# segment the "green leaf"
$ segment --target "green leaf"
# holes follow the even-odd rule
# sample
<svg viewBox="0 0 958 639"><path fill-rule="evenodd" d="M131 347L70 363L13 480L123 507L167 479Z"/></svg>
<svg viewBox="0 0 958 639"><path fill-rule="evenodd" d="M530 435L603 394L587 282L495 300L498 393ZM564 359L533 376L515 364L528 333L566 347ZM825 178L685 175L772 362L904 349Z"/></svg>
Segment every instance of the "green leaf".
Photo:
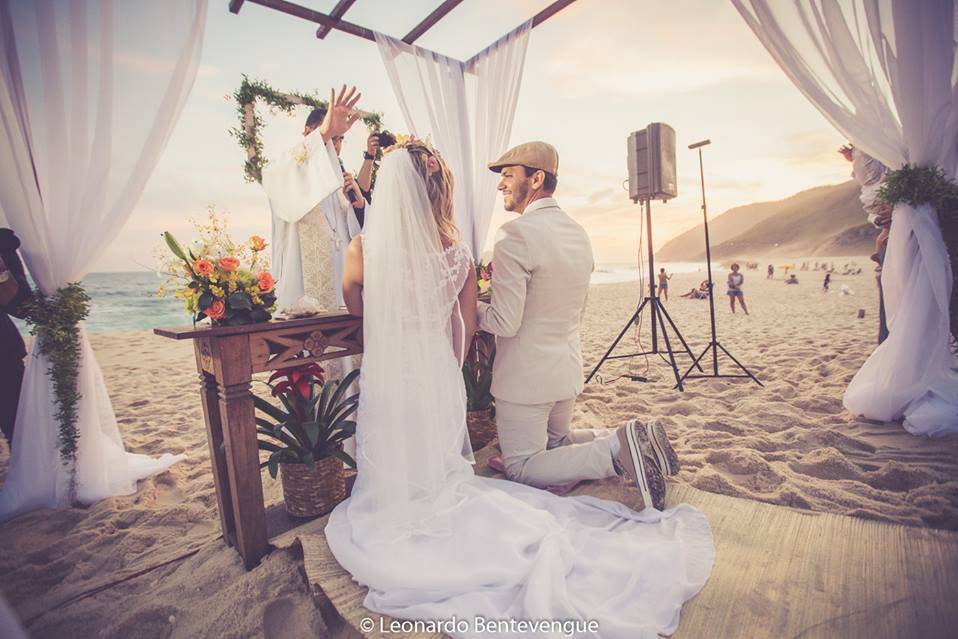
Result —
<svg viewBox="0 0 958 639"><path fill-rule="evenodd" d="M347 464L350 468L356 469L356 463L354 459L339 448L327 451L327 456L334 457L342 461Z"/></svg>
<svg viewBox="0 0 958 639"><path fill-rule="evenodd" d="M248 293L240 291L229 295L227 300L229 307L234 310L252 310L252 298Z"/></svg>
<svg viewBox="0 0 958 639"><path fill-rule="evenodd" d="M309 440L309 449L311 450L315 447L319 440L320 426L316 421L308 421L303 424L304 430Z"/></svg>
<svg viewBox="0 0 958 639"><path fill-rule="evenodd" d="M198 300L198 304L200 309L204 311L209 308L212 304L214 300L214 296L206 291L205 293L201 294Z"/></svg>
<svg viewBox="0 0 958 639"><path fill-rule="evenodd" d="M168 232L164 232L164 237L168 246L175 256L187 263L189 262L184 252L174 237Z"/></svg>
<svg viewBox="0 0 958 639"><path fill-rule="evenodd" d="M340 405L337 411L330 422L335 423L353 414L357 409L359 400L358 395L354 395L342 403Z"/></svg>
<svg viewBox="0 0 958 639"><path fill-rule="evenodd" d="M260 439L257 439L258 446L259 450L263 450L271 452L277 452L285 449L271 442Z"/></svg>
<svg viewBox="0 0 958 639"><path fill-rule="evenodd" d="M327 382L323 388L320 400L316 410L316 417L318 421L326 421L329 401L330 397L336 389L336 382Z"/></svg>
<svg viewBox="0 0 958 639"><path fill-rule="evenodd" d="M277 425L259 417L256 417L254 422L258 425L271 432Z"/></svg>
<svg viewBox="0 0 958 639"><path fill-rule="evenodd" d="M270 475L274 479L276 479L278 473L280 460L283 455L284 450L272 453L269 458L267 463Z"/></svg>
<svg viewBox="0 0 958 639"><path fill-rule="evenodd" d="M339 382L335 392L330 401L333 410L330 410L331 413L335 412L337 405L344 393L348 391L350 386L359 374L359 370L353 370L344 378Z"/></svg>
<svg viewBox="0 0 958 639"><path fill-rule="evenodd" d="M265 413L280 423L284 422L288 419L289 415L270 402L258 396L254 395L253 398L255 408Z"/></svg>
<svg viewBox="0 0 958 639"><path fill-rule="evenodd" d="M281 429L277 429L275 432L274 437L286 445L289 449L298 450L303 448L302 444L291 434Z"/></svg>

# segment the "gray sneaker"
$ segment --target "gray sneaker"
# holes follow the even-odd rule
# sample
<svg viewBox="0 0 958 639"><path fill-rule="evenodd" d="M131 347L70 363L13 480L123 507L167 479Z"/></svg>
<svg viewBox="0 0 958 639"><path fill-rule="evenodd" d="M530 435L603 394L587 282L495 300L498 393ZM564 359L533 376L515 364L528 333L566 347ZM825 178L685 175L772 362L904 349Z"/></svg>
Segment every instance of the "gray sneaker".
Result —
<svg viewBox="0 0 958 639"><path fill-rule="evenodd" d="M653 419L643 424L637 419L628 420L627 425L631 425L635 428L639 445L644 455L653 459L664 476L673 476L679 473L679 463L677 455L671 445L664 427Z"/></svg>
<svg viewBox="0 0 958 639"><path fill-rule="evenodd" d="M616 470L628 480L629 484L638 489L639 503L633 508L640 511L650 506L658 510L665 509L666 483L663 475L654 461L643 453L639 444L638 431L642 429L630 422L617 430L616 435L619 441L619 451L613 459Z"/></svg>

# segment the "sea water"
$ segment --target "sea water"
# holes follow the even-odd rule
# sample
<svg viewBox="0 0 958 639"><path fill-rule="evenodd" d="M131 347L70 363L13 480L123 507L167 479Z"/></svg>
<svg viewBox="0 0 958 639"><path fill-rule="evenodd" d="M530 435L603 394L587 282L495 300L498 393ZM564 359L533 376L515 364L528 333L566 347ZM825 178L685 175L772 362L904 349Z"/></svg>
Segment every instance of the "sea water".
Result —
<svg viewBox="0 0 958 639"><path fill-rule="evenodd" d="M91 273L81 282L91 300L91 309L85 324L87 332L135 331L150 330L154 328L183 326L191 324L191 316L184 310L182 300L172 297L159 297L156 292L162 280L154 272L131 272ZM640 269L634 264L598 264L591 278L593 284L637 281L647 268ZM655 265L656 270L663 266L668 273L705 272L705 263L663 263ZM22 322L15 320L22 333L27 334L27 326ZM718 271L719 267L713 264L713 271Z"/></svg>

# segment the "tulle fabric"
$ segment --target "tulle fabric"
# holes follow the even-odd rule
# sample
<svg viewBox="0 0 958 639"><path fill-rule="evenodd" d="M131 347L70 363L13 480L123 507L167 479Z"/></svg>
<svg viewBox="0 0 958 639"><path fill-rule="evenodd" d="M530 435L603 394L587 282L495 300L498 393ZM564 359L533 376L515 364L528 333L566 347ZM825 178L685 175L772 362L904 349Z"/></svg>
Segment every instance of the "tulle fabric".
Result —
<svg viewBox="0 0 958 639"><path fill-rule="evenodd" d="M466 621L451 634L458 637L488 636L479 620L595 620L599 629L576 632L573 636L609 639L651 637L677 629L681 606L706 583L715 558L709 523L702 513L685 504L661 513L649 508L639 514L619 503L584 496L564 498L514 482L477 477L462 450L465 434L465 396L454 328L462 323L456 299L469 271L470 251L460 244L442 248L423 187L406 151L396 151L385 158L377 180L376 206L368 216L364 246L364 350L357 429L358 477L350 497L332 512L326 530L327 543L341 565L370 590L363 604L371 610L405 619ZM530 635L499 629L497 637L564 636L546 630Z"/></svg>

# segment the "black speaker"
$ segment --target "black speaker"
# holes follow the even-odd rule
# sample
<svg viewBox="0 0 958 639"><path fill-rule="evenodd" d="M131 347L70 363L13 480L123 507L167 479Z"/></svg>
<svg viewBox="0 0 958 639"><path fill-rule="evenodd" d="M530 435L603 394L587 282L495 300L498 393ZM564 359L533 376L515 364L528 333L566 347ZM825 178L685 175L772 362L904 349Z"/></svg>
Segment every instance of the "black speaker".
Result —
<svg viewBox="0 0 958 639"><path fill-rule="evenodd" d="M675 132L673 128L663 123L651 123L645 129L632 132L628 138L627 156L630 198L634 200L667 200L677 197L676 153Z"/></svg>

